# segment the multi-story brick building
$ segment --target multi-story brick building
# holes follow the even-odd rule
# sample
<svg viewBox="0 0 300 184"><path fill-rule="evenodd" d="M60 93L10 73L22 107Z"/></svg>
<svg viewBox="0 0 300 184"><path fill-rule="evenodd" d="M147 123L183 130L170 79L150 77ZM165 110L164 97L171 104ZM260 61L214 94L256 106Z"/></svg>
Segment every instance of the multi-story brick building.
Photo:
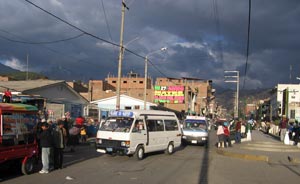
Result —
<svg viewBox="0 0 300 184"><path fill-rule="evenodd" d="M147 78L146 99L149 102L153 102L159 104L164 107L180 112L187 112L191 114L204 114L206 115L215 113L214 112L215 105L214 100L214 89L212 89L212 80L205 80L194 78L157 78L154 85L151 78ZM80 94L85 97L90 101L111 97L116 95L117 82L118 78L113 76L108 76L104 81L100 80L93 80L89 81L89 86L87 92ZM140 77L137 73L131 72L126 76L121 78L121 85L120 94L125 94L132 97L143 100L144 99L145 77Z"/></svg>
<svg viewBox="0 0 300 184"><path fill-rule="evenodd" d="M212 114L214 111L215 106L214 99L214 89L212 89L212 80L206 80L195 78L157 78L156 80L154 89L155 89L154 93L156 93L154 96L155 103L162 103L165 107L179 111L183 111L192 114L202 115L207 114L205 115ZM173 95L177 97L173 98L167 95ZM157 91L166 91L164 94ZM166 96L165 100L161 95L162 96ZM177 93L171 92L173 91L177 91ZM177 96L178 94L181 98Z"/></svg>

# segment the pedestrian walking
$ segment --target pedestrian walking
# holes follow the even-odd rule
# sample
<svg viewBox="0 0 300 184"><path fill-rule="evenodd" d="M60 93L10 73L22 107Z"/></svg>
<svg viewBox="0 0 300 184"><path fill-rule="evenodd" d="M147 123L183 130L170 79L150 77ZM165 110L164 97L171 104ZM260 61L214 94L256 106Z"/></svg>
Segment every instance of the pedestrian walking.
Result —
<svg viewBox="0 0 300 184"><path fill-rule="evenodd" d="M230 135L230 131L228 126L228 122L224 122L224 127L223 125L224 133L224 138L225 138L224 142L224 146L227 147L232 147L231 142Z"/></svg>
<svg viewBox="0 0 300 184"><path fill-rule="evenodd" d="M221 122L218 126L217 133L218 138L218 142L217 146L218 148L226 146L225 145L224 130L222 123Z"/></svg>
<svg viewBox="0 0 300 184"><path fill-rule="evenodd" d="M238 121L237 122L235 128L235 143L241 143L241 125L242 127L241 123L242 124L240 120Z"/></svg>
<svg viewBox="0 0 300 184"><path fill-rule="evenodd" d="M294 142L294 145L297 146L299 141L300 131L300 127L298 122L296 121L293 132L295 133L293 138Z"/></svg>
<svg viewBox="0 0 300 184"><path fill-rule="evenodd" d="M70 152L74 152L75 150L76 145L79 143L79 139L80 131L81 126L77 125L74 125L73 127L69 129L69 140L68 140L70 148Z"/></svg>
<svg viewBox="0 0 300 184"><path fill-rule="evenodd" d="M85 126L82 126L80 130L80 141L81 143L85 143L87 140L87 131Z"/></svg>
<svg viewBox="0 0 300 184"><path fill-rule="evenodd" d="M287 131L288 125L288 120L284 114L282 117L282 119L279 124L280 132L280 139L283 143L285 135Z"/></svg>
<svg viewBox="0 0 300 184"><path fill-rule="evenodd" d="M46 124L46 120L44 119L40 119L37 124L35 128L37 141L38 146L38 150L39 156L40 157L42 152L41 147L40 140L40 136L43 131L42 126L45 122Z"/></svg>
<svg viewBox="0 0 300 184"><path fill-rule="evenodd" d="M43 164L42 170L41 170L38 172L42 174L46 173L49 173L49 167L50 157L51 149L53 145L53 140L51 131L49 128L49 127L48 123L45 122L41 124L42 131L39 136L40 142L41 150L42 166Z"/></svg>
<svg viewBox="0 0 300 184"><path fill-rule="evenodd" d="M292 134L294 134L294 130L295 124L292 122L290 122L288 127L288 131L289 139L292 140L293 140L294 135Z"/></svg>
<svg viewBox="0 0 300 184"><path fill-rule="evenodd" d="M63 151L65 147L66 130L65 130L64 126L64 122L60 120L61 121L58 121L57 125L53 132L53 136L54 144L53 142L54 148L54 169L62 169L63 167Z"/></svg>
<svg viewBox="0 0 300 184"><path fill-rule="evenodd" d="M66 135L65 144L66 146L70 144L68 143L69 141L69 136L70 138L69 132L69 128L70 126L68 120L66 116L62 116L62 120L64 124L64 128L66 131Z"/></svg>

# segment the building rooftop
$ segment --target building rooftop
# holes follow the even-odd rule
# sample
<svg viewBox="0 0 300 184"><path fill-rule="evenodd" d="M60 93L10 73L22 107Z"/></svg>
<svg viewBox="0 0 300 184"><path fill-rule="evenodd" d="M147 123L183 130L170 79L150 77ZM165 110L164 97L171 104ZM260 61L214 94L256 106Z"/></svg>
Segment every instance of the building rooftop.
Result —
<svg viewBox="0 0 300 184"><path fill-rule="evenodd" d="M29 80L27 81L0 81L0 92L4 91L7 87L8 88L12 91L22 92L28 90L39 88L55 84L60 83L66 82L63 80Z"/></svg>

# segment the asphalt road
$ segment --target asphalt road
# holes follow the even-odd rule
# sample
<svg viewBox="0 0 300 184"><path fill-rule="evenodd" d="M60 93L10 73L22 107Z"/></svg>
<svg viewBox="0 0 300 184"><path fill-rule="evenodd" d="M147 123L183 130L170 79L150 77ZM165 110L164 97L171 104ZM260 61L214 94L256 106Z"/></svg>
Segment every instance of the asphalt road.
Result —
<svg viewBox="0 0 300 184"><path fill-rule="evenodd" d="M1 183L14 184L32 184L37 183L50 184L87 183L91 184L96 183L114 184L118 183L127 184L157 184L183 184L194 184L198 183L205 184L207 183L212 184L249 183L286 183L299 181L300 171L299 165L289 165L282 163L272 164L264 162L252 161L228 157L217 154L214 144L216 140L215 132L213 131L210 136L208 147L191 145L178 149L173 155L167 155L162 152L147 155L145 159L141 161L136 160L134 157L120 156L113 157L108 155L97 153L93 147L88 145L77 147L75 153L65 153L66 168L53 171L48 174L42 174L36 173L24 176L20 175L4 179Z"/></svg>
<svg viewBox="0 0 300 184"><path fill-rule="evenodd" d="M204 146L187 145L189 146L179 148L173 155L168 155L162 152L147 155L146 158L141 161L136 160L134 157L122 156L112 156L96 153L93 147L89 146L84 146L78 147L75 153L65 153L66 168L53 171L48 174L42 174L36 173L24 176L18 175L12 178L6 178L2 183L22 184L27 183L33 184L34 183L52 184L67 183L120 183L124 184L135 183L170 183L174 184L178 183L197 183L207 181L208 173L208 164L209 150Z"/></svg>

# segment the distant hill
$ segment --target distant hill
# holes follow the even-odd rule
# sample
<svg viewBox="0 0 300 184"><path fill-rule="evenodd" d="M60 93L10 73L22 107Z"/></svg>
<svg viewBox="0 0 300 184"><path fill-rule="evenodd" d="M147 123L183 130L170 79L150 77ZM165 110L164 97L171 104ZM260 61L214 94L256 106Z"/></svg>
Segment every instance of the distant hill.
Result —
<svg viewBox="0 0 300 184"><path fill-rule="evenodd" d="M16 80L14 81L23 80L31 80L44 79L48 79L48 77L44 76L44 75L32 72L28 72L28 74L27 76L27 72L12 72L14 73L10 73L5 76L7 76L11 79L9 80Z"/></svg>
<svg viewBox="0 0 300 184"><path fill-rule="evenodd" d="M240 108L244 107L245 104L250 103L254 103L260 100L266 99L270 97L270 93L269 93L271 89L258 89L256 90L240 90L239 93L239 104ZM225 90L215 94L217 103L223 106L223 108L225 108L229 110L231 110L234 108L235 102L235 97L236 91L227 89L228 90Z"/></svg>
<svg viewBox="0 0 300 184"><path fill-rule="evenodd" d="M20 72L20 71L9 67L4 65L0 63L0 74L2 75L15 72Z"/></svg>
<svg viewBox="0 0 300 184"><path fill-rule="evenodd" d="M10 80L26 80L28 76L28 81L29 80L45 79L49 79L45 75L32 72L28 72L28 74L27 76L27 72L23 72L15 69L13 69L4 65L0 63L0 75L2 76L6 76L10 78Z"/></svg>

